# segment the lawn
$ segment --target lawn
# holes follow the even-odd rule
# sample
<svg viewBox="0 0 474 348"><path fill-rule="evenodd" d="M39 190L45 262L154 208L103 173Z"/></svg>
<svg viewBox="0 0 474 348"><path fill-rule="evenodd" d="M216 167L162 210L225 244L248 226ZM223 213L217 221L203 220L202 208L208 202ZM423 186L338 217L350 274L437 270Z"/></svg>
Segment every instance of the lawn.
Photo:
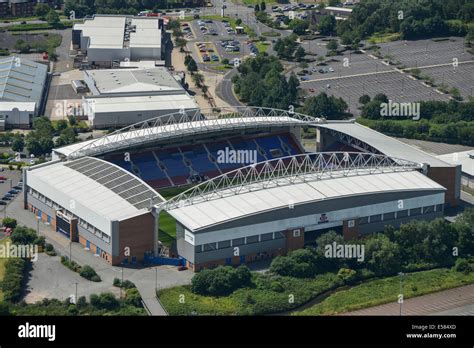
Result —
<svg viewBox="0 0 474 348"><path fill-rule="evenodd" d="M5 270L4 265L7 259L5 258L0 258L0 282L2 281L5 273ZM5 238L0 241L0 244L6 244L9 240L9 238ZM3 294L1 290L0 291L0 302L3 301Z"/></svg>
<svg viewBox="0 0 474 348"><path fill-rule="evenodd" d="M307 309L294 314L299 315L330 315L342 313L359 309L397 301L399 293L400 281L400 276L394 276L388 278L372 280L352 288L334 293L321 302ZM403 279L404 289L403 293L405 299L473 283L474 283L474 271L466 275L462 273L456 272L450 269L443 268L407 274Z"/></svg>
<svg viewBox="0 0 474 348"><path fill-rule="evenodd" d="M160 231L159 236L159 240L163 242L165 246L170 247L172 243L176 238L176 221L170 214L165 211L160 212L159 225L159 229Z"/></svg>
<svg viewBox="0 0 474 348"><path fill-rule="evenodd" d="M396 41L400 39L400 34L398 33L375 33L375 34L371 36L368 40L369 43L374 44Z"/></svg>
<svg viewBox="0 0 474 348"><path fill-rule="evenodd" d="M257 48L259 52L259 53L263 53L267 51L269 47L269 42L265 42L259 41L260 42L256 42L255 45Z"/></svg>

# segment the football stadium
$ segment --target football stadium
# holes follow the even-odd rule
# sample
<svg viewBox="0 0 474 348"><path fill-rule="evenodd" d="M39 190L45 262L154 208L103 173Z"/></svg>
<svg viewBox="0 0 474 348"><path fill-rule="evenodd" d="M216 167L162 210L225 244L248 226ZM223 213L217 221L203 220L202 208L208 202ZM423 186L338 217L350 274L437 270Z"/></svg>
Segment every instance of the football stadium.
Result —
<svg viewBox="0 0 474 348"><path fill-rule="evenodd" d="M399 141L351 121L330 121L284 110L250 107L184 110L135 124L95 139L54 149L51 161L28 168L23 174L25 207L60 234L114 265L134 263L182 264L195 271L224 264L235 265L271 258L314 243L320 234L333 230L350 239L383 230L385 225L397 226L413 219L431 219L443 216L445 208L457 206L460 195L461 169ZM313 140L314 148L303 147L303 138Z"/></svg>

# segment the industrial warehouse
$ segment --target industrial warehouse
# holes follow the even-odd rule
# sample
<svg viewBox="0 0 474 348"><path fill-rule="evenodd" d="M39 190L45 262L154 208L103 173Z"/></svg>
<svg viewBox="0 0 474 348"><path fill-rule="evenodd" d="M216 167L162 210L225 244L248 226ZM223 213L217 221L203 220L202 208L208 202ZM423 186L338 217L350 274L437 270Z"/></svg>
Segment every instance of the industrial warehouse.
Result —
<svg viewBox="0 0 474 348"><path fill-rule="evenodd" d="M166 67L158 67L84 70L84 82L90 92L83 100L83 107L92 127L100 129L112 127L117 128L160 116L174 113L180 111L188 111L198 109L196 102L187 92L183 86L185 82L183 77L179 75L173 75Z"/></svg>
<svg viewBox="0 0 474 348"><path fill-rule="evenodd" d="M130 16L100 15L95 15L91 18L85 18L82 23L75 23L72 32L72 45L74 49L81 53L77 58L81 58L80 65L84 66L113 67L114 62L149 60L160 61L165 59L166 51L169 40L169 36L164 30L164 20L160 18L138 18Z"/></svg>
<svg viewBox="0 0 474 348"><path fill-rule="evenodd" d="M132 125L102 137L53 150L53 161L24 170L25 207L50 224L53 229L114 265L148 261L165 257L176 260L195 271L223 264L236 265L273 257L312 244L320 234L333 230L350 239L383 230L386 224L397 226L413 219L429 220L443 216L445 207L457 206L460 194L461 172L459 165L452 165L396 140L353 122L332 122L282 110L246 107L215 110L179 111ZM218 160L219 151L253 151L256 155L256 163L225 162ZM309 128L316 128L316 149L306 152L300 142L302 132ZM164 246L163 214L174 219L174 241L168 246ZM166 200L164 192L170 189L179 192Z"/></svg>

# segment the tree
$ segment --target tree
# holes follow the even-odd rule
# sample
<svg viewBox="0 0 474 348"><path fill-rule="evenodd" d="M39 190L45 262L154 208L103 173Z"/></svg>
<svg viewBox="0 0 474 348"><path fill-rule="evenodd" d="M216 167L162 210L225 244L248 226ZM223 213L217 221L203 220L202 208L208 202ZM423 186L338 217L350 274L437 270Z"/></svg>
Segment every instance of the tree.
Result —
<svg viewBox="0 0 474 348"><path fill-rule="evenodd" d="M401 268L402 259L400 254L399 247L396 243L390 241L388 237L380 233L373 237L368 239L365 245L365 256L368 268L377 275L391 275L397 273Z"/></svg>
<svg viewBox="0 0 474 348"><path fill-rule="evenodd" d="M298 19L294 19L290 21L288 27L294 31L292 32L298 35L303 35L309 27L309 21L307 20Z"/></svg>
<svg viewBox="0 0 474 348"><path fill-rule="evenodd" d="M302 112L309 115L317 117L324 117L328 119L340 119L344 118L348 105L342 98L338 98L334 96L329 96L323 92L315 96L306 99L304 104L302 108Z"/></svg>
<svg viewBox="0 0 474 348"><path fill-rule="evenodd" d="M198 70L197 64L196 63L194 59L191 59L188 64L187 67L188 71L190 71L192 73Z"/></svg>
<svg viewBox="0 0 474 348"><path fill-rule="evenodd" d="M336 26L336 20L334 16L330 15L326 15L322 17L320 22L318 26L317 27L321 34L325 35L329 35L335 32Z"/></svg>
<svg viewBox="0 0 474 348"><path fill-rule="evenodd" d="M45 18L48 23L54 27L58 26L58 25L60 22L60 18L58 14L55 10L51 9L50 9Z"/></svg>
<svg viewBox="0 0 474 348"><path fill-rule="evenodd" d="M181 38L177 38L175 41L177 48L178 46L181 52L185 51L184 50L185 45L186 47L187 41L185 39Z"/></svg>
<svg viewBox="0 0 474 348"><path fill-rule="evenodd" d="M265 11L266 9L266 5L265 1L262 1L260 5L260 9L261 11Z"/></svg>
<svg viewBox="0 0 474 348"><path fill-rule="evenodd" d="M255 13L256 12L260 12L260 8L259 4L256 4L254 8Z"/></svg>
<svg viewBox="0 0 474 348"><path fill-rule="evenodd" d="M242 19L241 18L237 18L235 22L236 25L241 25L242 23Z"/></svg>
<svg viewBox="0 0 474 348"><path fill-rule="evenodd" d="M194 73L192 77L193 81L197 87L201 87L201 86L204 81L204 76L200 73Z"/></svg>
<svg viewBox="0 0 474 348"><path fill-rule="evenodd" d="M369 101L370 103L370 96L369 96L366 94L362 95L359 99L359 103L360 103L364 105L368 103Z"/></svg>
<svg viewBox="0 0 474 348"><path fill-rule="evenodd" d="M19 244L24 245L29 244L33 244L37 236L35 231L32 229L28 228L24 226L16 226L13 232L10 237L13 244Z"/></svg>
<svg viewBox="0 0 474 348"><path fill-rule="evenodd" d="M120 303L118 301L112 293L103 293L99 295L93 293L90 297L90 304L99 309L113 310L119 307Z"/></svg>
<svg viewBox="0 0 474 348"><path fill-rule="evenodd" d="M16 136L13 141L12 146L12 150L18 152L22 152L24 148L25 144L25 143L22 137L20 136Z"/></svg>
<svg viewBox="0 0 474 348"><path fill-rule="evenodd" d="M18 39L15 44L15 49L19 51L21 53L29 53L31 49L31 48L30 44L29 44L23 40L22 39Z"/></svg>
<svg viewBox="0 0 474 348"><path fill-rule="evenodd" d="M73 126L77 125L77 117L73 115L69 115L71 116L68 116L68 120L70 125Z"/></svg>
<svg viewBox="0 0 474 348"><path fill-rule="evenodd" d="M333 51L337 50L339 46L336 40L335 41L334 39L329 41L326 47L330 50Z"/></svg>
<svg viewBox="0 0 474 348"><path fill-rule="evenodd" d="M50 6L44 3L38 3L35 7L35 15L39 17L39 19L44 20L45 20L46 16L51 9Z"/></svg>
<svg viewBox="0 0 474 348"><path fill-rule="evenodd" d="M59 132L60 132L65 129L68 128L68 122L66 120L62 119L63 120L58 120L56 124L56 127Z"/></svg>
<svg viewBox="0 0 474 348"><path fill-rule="evenodd" d="M5 217L2 222L3 226L14 229L17 225L17 223L16 219L8 217Z"/></svg>
<svg viewBox="0 0 474 348"><path fill-rule="evenodd" d="M301 46L300 46L296 49L295 54L295 59L298 61L303 61L301 60L305 57L306 53L303 47Z"/></svg>
<svg viewBox="0 0 474 348"><path fill-rule="evenodd" d="M197 294L216 296L224 296L228 295L239 288L249 286L251 283L251 276L250 272L246 266L243 265L236 269L229 266L220 266L214 269L205 269L194 275L191 282L191 291Z"/></svg>

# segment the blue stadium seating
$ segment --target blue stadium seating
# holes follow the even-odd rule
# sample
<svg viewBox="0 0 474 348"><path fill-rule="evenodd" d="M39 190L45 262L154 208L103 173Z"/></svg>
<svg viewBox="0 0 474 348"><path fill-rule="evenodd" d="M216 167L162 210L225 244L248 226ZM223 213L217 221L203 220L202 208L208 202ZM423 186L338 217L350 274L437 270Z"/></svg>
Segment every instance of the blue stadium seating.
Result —
<svg viewBox="0 0 474 348"><path fill-rule="evenodd" d="M245 138L239 137L227 140L192 146L162 150L151 149L146 151L131 154L131 162L127 162L120 156L110 156L107 160L139 176L156 189L173 186L170 180L176 185L187 184L191 175L195 174L211 178L225 172L244 166L250 163L221 163L217 162L219 150L231 149L240 150L257 150L257 162L275 158L288 156L288 153L281 143L285 143L291 154L297 154L302 152L289 133L258 137L249 137ZM258 146L264 151L264 156L258 150ZM216 163L210 160L209 153L214 158ZM156 157L161 163L162 169L158 164Z"/></svg>

